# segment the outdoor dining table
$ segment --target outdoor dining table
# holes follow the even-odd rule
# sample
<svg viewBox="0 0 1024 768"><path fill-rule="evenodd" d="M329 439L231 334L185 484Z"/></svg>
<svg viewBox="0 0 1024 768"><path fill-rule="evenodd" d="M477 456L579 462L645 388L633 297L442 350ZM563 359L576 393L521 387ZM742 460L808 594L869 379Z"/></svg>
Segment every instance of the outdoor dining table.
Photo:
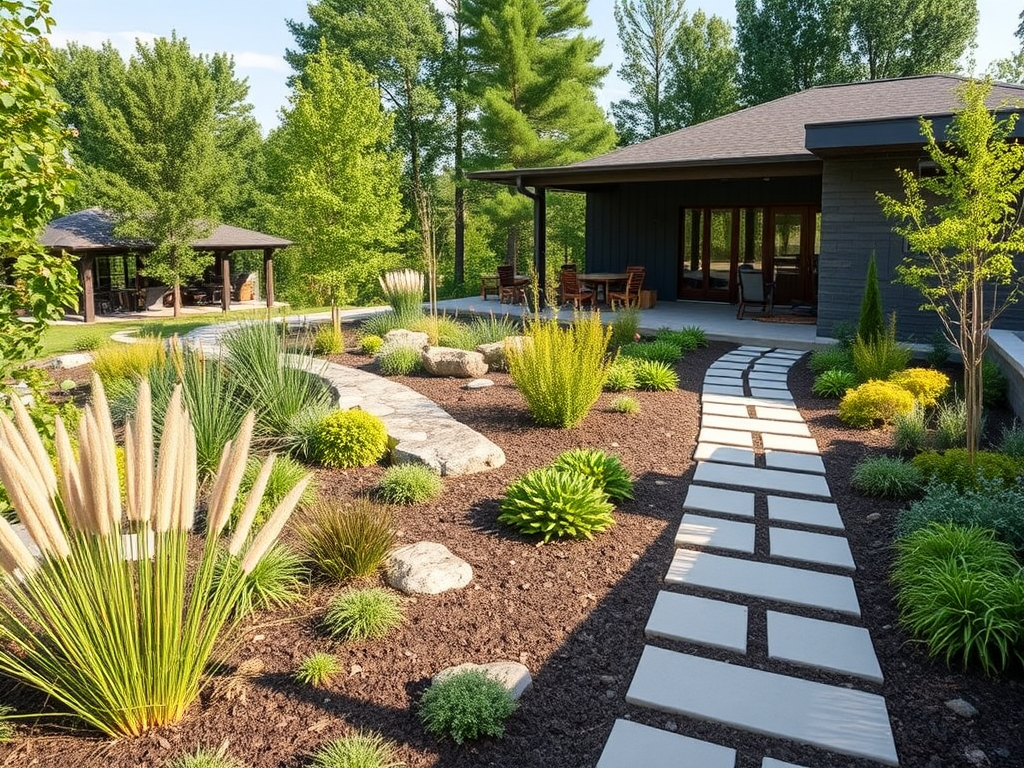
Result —
<svg viewBox="0 0 1024 768"><path fill-rule="evenodd" d="M598 300L607 301L607 297L611 286L616 283L623 283L629 278L627 273L594 272L596 273L577 273L577 280L584 285L593 285L596 291L599 287L603 286L603 294L598 292Z"/></svg>

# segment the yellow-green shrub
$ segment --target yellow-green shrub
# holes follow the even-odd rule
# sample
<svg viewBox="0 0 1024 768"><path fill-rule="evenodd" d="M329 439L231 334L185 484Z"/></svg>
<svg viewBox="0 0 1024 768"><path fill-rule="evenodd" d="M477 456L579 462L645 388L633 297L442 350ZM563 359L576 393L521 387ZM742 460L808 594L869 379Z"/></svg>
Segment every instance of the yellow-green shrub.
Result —
<svg viewBox="0 0 1024 768"><path fill-rule="evenodd" d="M310 440L310 458L321 466L346 468L372 465L382 458L387 449L388 436L383 422L373 414L357 409L334 411L320 420Z"/></svg>
<svg viewBox="0 0 1024 768"><path fill-rule="evenodd" d="M135 382L149 375L150 370L162 364L165 357L165 348L162 339L150 338L130 344L109 344L94 352L93 370L105 385L119 379L127 379Z"/></svg>
<svg viewBox="0 0 1024 768"><path fill-rule="evenodd" d="M897 415L912 411L916 400L910 392L891 382L871 380L846 392L839 405L839 418L848 425L860 428L869 428L878 422L891 423Z"/></svg>
<svg viewBox="0 0 1024 768"><path fill-rule="evenodd" d="M909 368L893 374L889 377L889 381L909 391L923 407L930 408L935 407L939 398L949 389L950 383L949 377L939 371L923 368Z"/></svg>

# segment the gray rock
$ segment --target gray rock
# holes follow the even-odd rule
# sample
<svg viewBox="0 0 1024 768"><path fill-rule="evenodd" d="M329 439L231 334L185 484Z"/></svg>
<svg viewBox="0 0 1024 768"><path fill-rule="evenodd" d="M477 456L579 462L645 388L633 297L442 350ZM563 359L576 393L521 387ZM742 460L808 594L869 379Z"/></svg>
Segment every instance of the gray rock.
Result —
<svg viewBox="0 0 1024 768"><path fill-rule="evenodd" d="M874 512L869 514L865 518L867 522L875 522L880 521L882 517L881 513Z"/></svg>
<svg viewBox="0 0 1024 768"><path fill-rule="evenodd" d="M396 329L386 333L383 338L384 343L384 347L407 347L419 350L426 348L430 342L427 333L411 331L403 329Z"/></svg>
<svg viewBox="0 0 1024 768"><path fill-rule="evenodd" d="M387 567L387 581L391 587L408 594L436 594L463 587L471 581L473 574L471 566L456 556L442 544L422 541L398 548L390 554Z"/></svg>
<svg viewBox="0 0 1024 768"><path fill-rule="evenodd" d="M532 684L532 677L527 667L516 661L497 661L485 664L466 663L444 669L433 677L432 682L437 683L453 675L470 670L479 670L506 687L510 692L515 700L519 699L522 695Z"/></svg>
<svg viewBox="0 0 1024 768"><path fill-rule="evenodd" d="M464 389L472 390L488 388L493 386L494 382L489 379L484 379L475 379L464 385Z"/></svg>
<svg viewBox="0 0 1024 768"><path fill-rule="evenodd" d="M966 749L964 754L967 761L970 765L977 766L986 766L990 765L989 759L984 751L978 748L969 748Z"/></svg>
<svg viewBox="0 0 1024 768"><path fill-rule="evenodd" d="M56 369L68 369L80 367L89 364L93 363L93 355L86 353L74 353L57 356L52 362L52 367Z"/></svg>
<svg viewBox="0 0 1024 768"><path fill-rule="evenodd" d="M491 370L504 370L506 365L506 360L504 350L504 341L493 342L477 345L475 350L482 355L484 360L488 365Z"/></svg>
<svg viewBox="0 0 1024 768"><path fill-rule="evenodd" d="M487 372L488 366L483 357L479 352L443 347L428 347L421 352L421 360L427 372L435 376L447 376L459 378L480 378Z"/></svg>
<svg viewBox="0 0 1024 768"><path fill-rule="evenodd" d="M971 704L967 701L961 698L955 698L945 702L945 705L954 712L959 715L966 718L972 718L978 715L978 710Z"/></svg>

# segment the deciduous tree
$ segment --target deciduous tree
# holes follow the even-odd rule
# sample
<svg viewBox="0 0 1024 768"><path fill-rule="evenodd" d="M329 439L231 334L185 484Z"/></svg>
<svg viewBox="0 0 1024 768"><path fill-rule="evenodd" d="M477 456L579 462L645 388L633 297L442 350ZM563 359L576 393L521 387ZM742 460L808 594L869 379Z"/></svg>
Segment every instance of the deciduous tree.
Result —
<svg viewBox="0 0 1024 768"><path fill-rule="evenodd" d="M733 111L737 108L738 96L737 82L739 55L733 43L731 26L719 16L706 16L701 10L682 22L670 54L671 71L668 91L669 117L676 128L699 123Z"/></svg>

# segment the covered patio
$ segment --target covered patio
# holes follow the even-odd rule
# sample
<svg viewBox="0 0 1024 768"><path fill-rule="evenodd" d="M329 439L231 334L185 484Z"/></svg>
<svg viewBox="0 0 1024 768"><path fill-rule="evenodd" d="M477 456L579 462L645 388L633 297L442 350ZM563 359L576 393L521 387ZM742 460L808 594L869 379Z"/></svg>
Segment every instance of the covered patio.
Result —
<svg viewBox="0 0 1024 768"><path fill-rule="evenodd" d="M98 308L102 314L144 312L151 309L160 310L164 305L169 286L155 284L142 274L146 255L154 247L149 242L118 237L114 234L115 220L110 212L97 208L90 208L56 219L48 225L40 242L51 251L69 253L77 259L81 293L79 311L85 323L95 322ZM227 312L235 303L252 306L254 298L249 273L232 273L232 256L239 251L261 251L263 256L262 283L267 308L274 307L273 253L290 245L291 241L263 233L226 224L216 225L205 237L190 243L195 251L213 253L214 264L203 281L191 286L183 286L183 297L196 305L210 307L219 304L221 311Z"/></svg>

